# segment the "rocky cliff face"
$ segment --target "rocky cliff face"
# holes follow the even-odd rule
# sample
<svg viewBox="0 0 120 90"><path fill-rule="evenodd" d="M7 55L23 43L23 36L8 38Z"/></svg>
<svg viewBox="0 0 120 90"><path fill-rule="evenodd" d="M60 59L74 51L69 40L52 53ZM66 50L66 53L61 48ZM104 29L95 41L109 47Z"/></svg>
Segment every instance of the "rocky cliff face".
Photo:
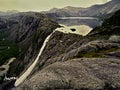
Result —
<svg viewBox="0 0 120 90"><path fill-rule="evenodd" d="M5 40L8 40L13 42L17 44L19 48L19 54L15 57L17 57L17 61L16 59L12 64L9 71L9 76L16 76L20 74L24 69L26 67L31 63L32 63L34 59L37 55L46 37L53 32L53 30L60 26L55 22L51 20L46 16L42 14L38 13L30 12L26 12L28 13L21 13L15 14L12 16L6 16L1 18L0 28L1 32L3 32L7 34L2 38L5 38Z"/></svg>
<svg viewBox="0 0 120 90"><path fill-rule="evenodd" d="M120 25L118 21L120 21L120 11L118 11L110 18L106 20L105 21L102 26L98 27L94 29L86 36L82 36L71 34L66 34L59 32L54 33L47 44L47 45L40 58L39 57L39 62L33 71L33 73L24 83L17 87L12 90L39 90L37 89L44 90L48 90L46 89L53 90L61 89L64 90L70 90L68 89L75 90L79 90L83 89L92 90L119 90L120 88L120 72L119 74L120 68L120 44L119 37L120 39L120 34L119 29L120 31Z"/></svg>

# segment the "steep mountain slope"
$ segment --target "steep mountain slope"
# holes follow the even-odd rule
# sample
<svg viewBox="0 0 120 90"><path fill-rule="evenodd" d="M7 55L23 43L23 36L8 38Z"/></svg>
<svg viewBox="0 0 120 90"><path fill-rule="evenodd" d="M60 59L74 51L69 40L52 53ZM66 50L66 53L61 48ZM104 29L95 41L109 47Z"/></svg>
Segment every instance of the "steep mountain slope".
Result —
<svg viewBox="0 0 120 90"><path fill-rule="evenodd" d="M6 41L6 40L15 44L18 48L18 53L14 50L14 49L10 51L18 54L16 55L12 55L8 58L14 57L18 58L12 63L9 71L7 76L16 76L20 74L24 69L25 68L34 61L34 59L37 55L46 37L58 27L60 26L55 22L50 19L46 16L42 14L33 12L28 12L26 13L20 13L4 17L1 18L0 29L0 33L4 33L3 37L1 37L2 41L2 42ZM4 59L4 63L5 62L8 60ZM12 54L8 52L8 56L10 54ZM16 46L12 46L10 47L14 47Z"/></svg>
<svg viewBox="0 0 120 90"><path fill-rule="evenodd" d="M120 67L120 30L120 23L117 21L120 21L120 11L117 11L113 16L108 19L106 19L102 26L98 27L94 29L86 36L82 36L70 34L65 34L57 31L50 39L48 43L39 60L38 64L34 70L34 72L24 83L17 87L12 90L55 90L59 89L66 90L72 89L70 90L79 90L83 89L92 90L119 90L120 88L120 71L119 73Z"/></svg>
<svg viewBox="0 0 120 90"><path fill-rule="evenodd" d="M59 17L73 17L77 16L75 17L84 16L94 16L99 17L107 15L105 14L110 14L115 12L116 11L120 9L120 0L113 0L109 2L101 5L96 5L86 8L72 7L69 6L64 8L60 9L55 8L50 10L50 11L44 12L42 12L46 14L50 17L56 18Z"/></svg>

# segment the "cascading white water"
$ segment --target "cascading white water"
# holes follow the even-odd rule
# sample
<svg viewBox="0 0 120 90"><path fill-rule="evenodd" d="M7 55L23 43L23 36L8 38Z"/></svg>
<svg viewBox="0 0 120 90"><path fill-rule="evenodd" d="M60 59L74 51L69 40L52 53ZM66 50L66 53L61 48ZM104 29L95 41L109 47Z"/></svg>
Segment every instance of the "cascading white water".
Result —
<svg viewBox="0 0 120 90"><path fill-rule="evenodd" d="M15 87L21 84L30 74L36 65L39 59L39 58L41 55L47 43L52 35L55 31L55 30L48 36L47 37L44 42L40 50L38 55L32 65L19 77L16 81L14 85Z"/></svg>
<svg viewBox="0 0 120 90"><path fill-rule="evenodd" d="M38 55L32 65L19 77L16 81L14 85L15 87L21 84L30 74L36 65L39 59L39 58L41 55L46 45L50 38L54 33L55 31L59 31L65 33L77 34L81 35L85 35L90 32L92 28L89 27L85 25L83 25L79 27L77 26L68 27L66 26L59 28L58 28L51 33L45 40L40 50ZM72 33L71 28L75 28L77 30L73 32ZM82 32L81 30L88 30L86 32Z"/></svg>

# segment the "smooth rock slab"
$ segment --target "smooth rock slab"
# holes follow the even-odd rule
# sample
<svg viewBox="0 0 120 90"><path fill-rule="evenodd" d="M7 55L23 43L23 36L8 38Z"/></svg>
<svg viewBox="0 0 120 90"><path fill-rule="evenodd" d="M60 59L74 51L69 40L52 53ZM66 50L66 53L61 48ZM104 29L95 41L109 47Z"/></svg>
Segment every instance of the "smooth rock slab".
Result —
<svg viewBox="0 0 120 90"><path fill-rule="evenodd" d="M75 89L79 90L83 89L94 90L108 90L112 89L119 90L120 88L120 59L101 58L100 58L78 58L80 59L75 59L63 62L58 62L51 65L50 65L37 73L31 78L25 81L23 84L18 87L17 87L12 90L49 90L59 90L57 89L66 90L75 90Z"/></svg>

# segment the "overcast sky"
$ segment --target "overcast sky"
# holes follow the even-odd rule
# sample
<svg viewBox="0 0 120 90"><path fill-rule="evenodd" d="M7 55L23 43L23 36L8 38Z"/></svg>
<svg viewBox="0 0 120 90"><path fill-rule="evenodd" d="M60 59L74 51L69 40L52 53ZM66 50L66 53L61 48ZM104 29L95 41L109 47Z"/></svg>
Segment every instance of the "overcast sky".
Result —
<svg viewBox="0 0 120 90"><path fill-rule="evenodd" d="M48 10L55 7L60 8L67 6L83 7L88 7L95 4L102 4L108 1L111 1L109 0L0 0L0 11L14 10L23 11L39 11Z"/></svg>

